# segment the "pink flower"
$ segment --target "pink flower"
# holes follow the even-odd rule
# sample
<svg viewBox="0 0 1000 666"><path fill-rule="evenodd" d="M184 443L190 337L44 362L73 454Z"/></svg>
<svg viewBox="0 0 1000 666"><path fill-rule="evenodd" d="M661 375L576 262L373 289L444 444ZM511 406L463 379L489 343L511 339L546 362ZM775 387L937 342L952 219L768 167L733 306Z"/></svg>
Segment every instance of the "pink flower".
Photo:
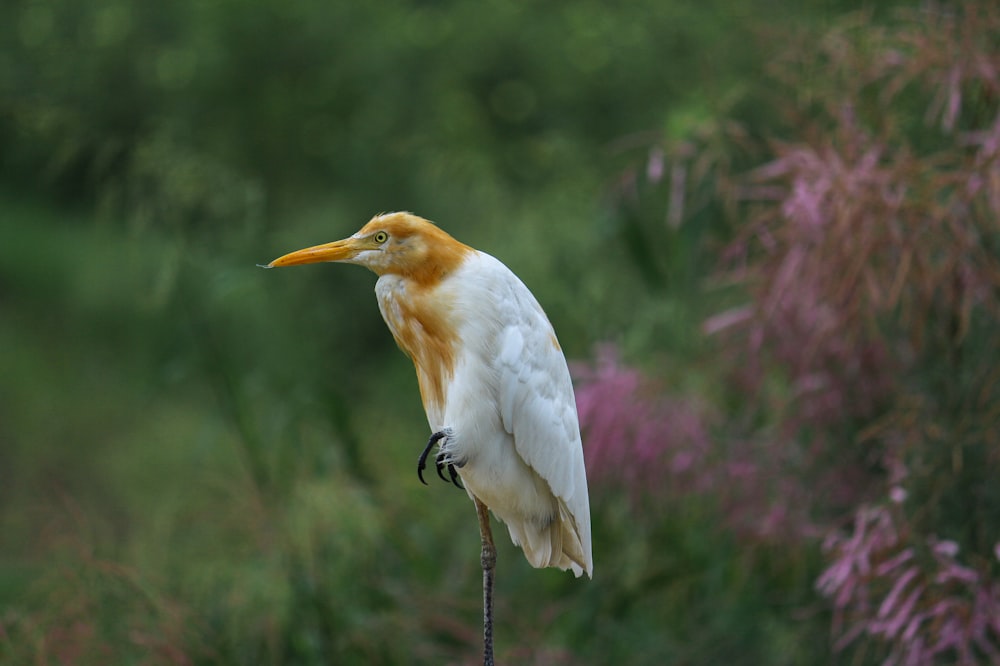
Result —
<svg viewBox="0 0 1000 666"><path fill-rule="evenodd" d="M913 547L905 545L910 528L907 524L896 526L900 517L883 507L861 507L857 514L852 535L830 534L823 548L833 556L831 564L817 581L817 589L832 600L835 614L835 630L840 636L835 647L842 649L863 635L883 641L891 648L888 663L934 664L938 658L948 657L952 663L967 664L979 663L977 655L1000 656L1000 582L989 579L985 573L958 562L959 548L957 542L928 537L925 546L932 557L931 561L916 558Z"/></svg>

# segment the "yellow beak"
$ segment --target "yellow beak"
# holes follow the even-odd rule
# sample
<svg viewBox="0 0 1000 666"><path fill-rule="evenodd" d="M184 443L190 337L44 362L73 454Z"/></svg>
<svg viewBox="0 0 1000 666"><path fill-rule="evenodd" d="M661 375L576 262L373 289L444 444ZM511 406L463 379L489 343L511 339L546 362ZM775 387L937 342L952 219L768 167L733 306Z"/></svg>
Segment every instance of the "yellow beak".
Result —
<svg viewBox="0 0 1000 666"><path fill-rule="evenodd" d="M268 268L299 265L312 263L346 261L352 259L361 250L358 246L355 237L298 250L282 256L263 267Z"/></svg>

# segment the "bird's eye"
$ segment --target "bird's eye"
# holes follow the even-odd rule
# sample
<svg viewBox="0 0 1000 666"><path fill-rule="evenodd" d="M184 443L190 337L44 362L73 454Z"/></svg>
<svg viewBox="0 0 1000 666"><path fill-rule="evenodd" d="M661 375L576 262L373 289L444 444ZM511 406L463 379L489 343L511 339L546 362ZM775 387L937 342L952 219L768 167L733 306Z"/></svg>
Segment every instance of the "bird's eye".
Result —
<svg viewBox="0 0 1000 666"><path fill-rule="evenodd" d="M373 239L375 242L380 244L385 242L388 238L388 234L384 231L380 231L374 234Z"/></svg>

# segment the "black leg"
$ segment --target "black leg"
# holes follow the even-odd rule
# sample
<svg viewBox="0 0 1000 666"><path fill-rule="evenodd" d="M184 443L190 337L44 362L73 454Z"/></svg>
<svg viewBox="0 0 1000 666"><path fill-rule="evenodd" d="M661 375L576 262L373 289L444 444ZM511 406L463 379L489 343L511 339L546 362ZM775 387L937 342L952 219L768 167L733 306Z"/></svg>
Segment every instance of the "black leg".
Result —
<svg viewBox="0 0 1000 666"><path fill-rule="evenodd" d="M496 561L496 551L493 541L488 510L485 504L476 497L473 497L478 515L482 541L481 562L483 573L484 609L484 666L494 666L493 643L493 598L494 576Z"/></svg>
<svg viewBox="0 0 1000 666"><path fill-rule="evenodd" d="M429 453L432 448L438 441L446 436L445 431L438 431L431 435L424 449L418 458L417 469L418 477L424 485L428 485L421 475L426 466L426 460ZM438 470L440 476L440 467L439 465Z"/></svg>

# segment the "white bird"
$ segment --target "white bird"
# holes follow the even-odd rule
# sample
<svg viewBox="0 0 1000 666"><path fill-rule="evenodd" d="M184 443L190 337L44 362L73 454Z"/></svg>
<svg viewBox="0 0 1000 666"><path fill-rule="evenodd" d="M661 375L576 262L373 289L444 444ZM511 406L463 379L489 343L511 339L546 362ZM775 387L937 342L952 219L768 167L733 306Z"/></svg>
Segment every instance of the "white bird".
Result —
<svg viewBox="0 0 1000 666"><path fill-rule="evenodd" d="M321 262L339 262L363 265L379 275L375 288L380 311L396 342L415 364L421 396L432 435L417 464L421 474L428 451L436 442L438 475L446 468L454 482L456 473L479 511L483 542L484 585L488 570L490 589L495 558L486 507L506 525L514 543L520 545L531 566L570 569L578 576L593 571L588 488L574 393L567 365L553 328L538 302L519 278L497 259L461 243L430 222L407 212L378 215L347 239L295 251L271 262L267 268Z"/></svg>

